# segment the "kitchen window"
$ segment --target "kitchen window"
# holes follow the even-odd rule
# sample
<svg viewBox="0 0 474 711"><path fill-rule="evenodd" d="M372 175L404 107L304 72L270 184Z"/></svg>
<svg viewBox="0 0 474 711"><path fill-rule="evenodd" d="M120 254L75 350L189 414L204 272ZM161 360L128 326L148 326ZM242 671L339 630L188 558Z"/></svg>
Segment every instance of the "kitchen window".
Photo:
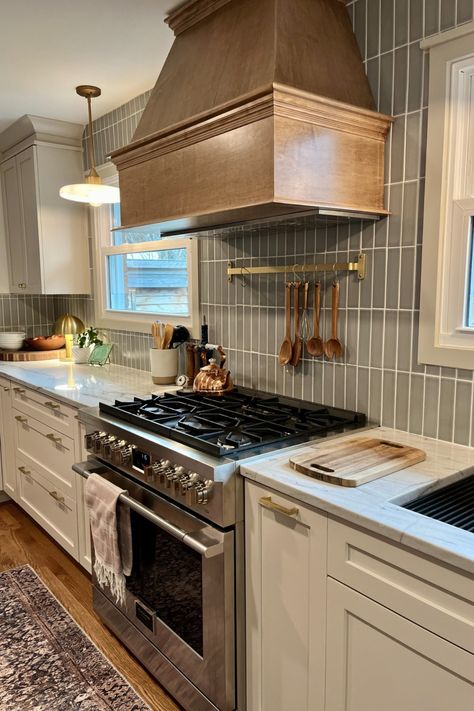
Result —
<svg viewBox="0 0 474 711"><path fill-rule="evenodd" d="M95 230L97 242L97 261L96 278L98 312L96 316L98 324L103 327L136 331L149 331L151 321L157 320L186 326L195 333L198 326L197 261L197 240L189 238L163 238L157 225L125 230L120 229L120 204L103 206L95 211ZM103 181L112 184L117 182L116 174Z"/></svg>
<svg viewBox="0 0 474 711"><path fill-rule="evenodd" d="M474 116L474 22L423 40L421 47L429 51L430 59L425 205L424 217L420 314L419 359L421 363L470 369L474 367Z"/></svg>

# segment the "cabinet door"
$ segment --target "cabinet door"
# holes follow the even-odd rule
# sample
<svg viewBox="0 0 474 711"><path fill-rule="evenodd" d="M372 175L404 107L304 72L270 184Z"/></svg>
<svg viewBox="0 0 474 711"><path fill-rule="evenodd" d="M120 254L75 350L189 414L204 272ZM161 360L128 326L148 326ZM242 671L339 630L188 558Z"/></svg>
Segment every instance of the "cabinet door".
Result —
<svg viewBox="0 0 474 711"><path fill-rule="evenodd" d="M0 378L0 417L1 459L3 474L3 490L16 501L18 496L17 489L17 478L15 464L15 450L13 424L12 419L13 417L11 403L11 388L10 383L7 379Z"/></svg>
<svg viewBox="0 0 474 711"><path fill-rule="evenodd" d="M442 639L346 586L328 578L327 668L326 708L331 711L413 711L443 711L474 708L474 655Z"/></svg>
<svg viewBox="0 0 474 711"><path fill-rule="evenodd" d="M22 217L22 211L18 180L16 159L13 157L1 164L2 195L5 229L9 262L9 272L10 292L15 293L24 293L23 284L26 284L26 250Z"/></svg>
<svg viewBox="0 0 474 711"><path fill-rule="evenodd" d="M246 481L246 603L247 625L247 706L250 711L322 711L324 707L324 672L326 577L326 548L327 518L267 489Z"/></svg>
<svg viewBox="0 0 474 711"><path fill-rule="evenodd" d="M22 289L23 293L37 294L42 292L41 273L41 258L39 244L39 237L36 166L36 147L32 146L16 156L17 172L20 197L20 202L23 219L26 273L24 281L26 287ZM12 251L16 247L12 245Z"/></svg>

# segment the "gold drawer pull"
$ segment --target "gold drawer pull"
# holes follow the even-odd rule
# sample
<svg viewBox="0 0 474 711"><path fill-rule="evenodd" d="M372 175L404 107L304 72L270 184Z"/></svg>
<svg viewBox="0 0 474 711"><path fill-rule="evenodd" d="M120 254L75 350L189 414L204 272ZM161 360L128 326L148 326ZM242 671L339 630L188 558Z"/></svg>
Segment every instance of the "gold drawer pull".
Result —
<svg viewBox="0 0 474 711"><path fill-rule="evenodd" d="M24 424L28 423L28 419L26 417L19 415L17 415L16 417L15 415L15 419L22 424Z"/></svg>
<svg viewBox="0 0 474 711"><path fill-rule="evenodd" d="M23 395L27 392L25 391L27 390L19 388L14 386L13 391L19 395Z"/></svg>
<svg viewBox="0 0 474 711"><path fill-rule="evenodd" d="M56 491L50 491L49 494L53 499L59 503L64 504L65 500L64 496L59 495Z"/></svg>
<svg viewBox="0 0 474 711"><path fill-rule="evenodd" d="M48 433L47 435L46 433L46 438L48 438L48 439L56 444L60 444L62 442L62 438L52 433Z"/></svg>
<svg viewBox="0 0 474 711"><path fill-rule="evenodd" d="M21 466L19 466L18 469L22 474L29 476L31 475L31 471L26 469L25 467Z"/></svg>
<svg viewBox="0 0 474 711"><path fill-rule="evenodd" d="M270 496L260 498L259 503L262 507L282 514L291 517L297 516L300 510L296 507L290 507L292 508L285 507L275 502L273 502Z"/></svg>
<svg viewBox="0 0 474 711"><path fill-rule="evenodd" d="M60 405L56 403L54 403L50 401L46 401L44 404L45 406L50 408L53 409L59 409L60 407Z"/></svg>

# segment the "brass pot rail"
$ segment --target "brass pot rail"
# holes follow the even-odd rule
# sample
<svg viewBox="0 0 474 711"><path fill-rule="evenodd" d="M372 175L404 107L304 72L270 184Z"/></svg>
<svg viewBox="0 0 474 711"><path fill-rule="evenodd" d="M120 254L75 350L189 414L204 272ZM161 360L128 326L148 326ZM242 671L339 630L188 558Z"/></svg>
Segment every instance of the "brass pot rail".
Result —
<svg viewBox="0 0 474 711"><path fill-rule="evenodd" d="M322 263L310 264L296 264L280 266L266 266L250 267L244 266L234 267L233 262L229 261L227 271L228 281L232 282L234 276L239 276L243 278L256 274L280 274L293 273L298 274L307 273L330 272L357 272L358 280L364 280L366 273L366 255L363 253L359 253L357 261L351 262Z"/></svg>

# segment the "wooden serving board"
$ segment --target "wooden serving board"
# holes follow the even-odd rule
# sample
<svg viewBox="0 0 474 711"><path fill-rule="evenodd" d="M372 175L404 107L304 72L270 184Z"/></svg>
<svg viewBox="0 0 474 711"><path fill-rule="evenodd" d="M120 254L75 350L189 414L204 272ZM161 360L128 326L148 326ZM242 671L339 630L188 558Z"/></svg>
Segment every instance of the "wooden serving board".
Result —
<svg viewBox="0 0 474 711"><path fill-rule="evenodd" d="M55 359L62 359L66 357L66 348L56 349L47 351L31 350L8 351L0 350L0 361L18 362L35 361L41 361Z"/></svg>
<svg viewBox="0 0 474 711"><path fill-rule="evenodd" d="M326 447L319 445L314 447L314 452L292 457L289 461L293 469L310 476L334 484L350 487L354 487L371 481L416 464L426 459L426 453L422 450L382 439L370 438L357 438L349 442L329 443Z"/></svg>

